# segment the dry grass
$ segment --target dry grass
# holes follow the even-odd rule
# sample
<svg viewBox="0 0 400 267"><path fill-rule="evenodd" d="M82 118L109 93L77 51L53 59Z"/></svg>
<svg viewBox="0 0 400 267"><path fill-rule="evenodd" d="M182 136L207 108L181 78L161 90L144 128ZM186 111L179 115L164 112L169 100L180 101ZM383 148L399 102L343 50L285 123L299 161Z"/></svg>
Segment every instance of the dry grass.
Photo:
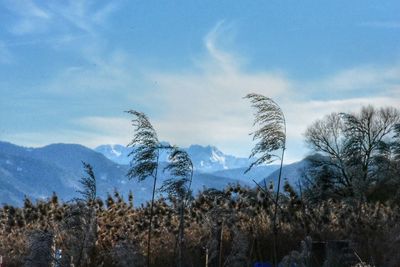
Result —
<svg viewBox="0 0 400 267"><path fill-rule="evenodd" d="M268 197L259 192L238 186L231 186L222 192L204 192L193 200L185 215L185 229L184 256L185 266L204 266L207 248L209 253L210 266L216 266L220 260L224 266L248 266L256 261L272 259L272 203ZM366 203L355 205L341 201L330 200L313 204L302 201L297 196L288 195L280 202L279 217L279 259L299 248L302 240L309 236L315 241L338 240L350 240L353 248L363 261L379 266L398 266L400 246L400 210L398 206L381 203ZM92 204L96 211L97 225L97 236L94 245L94 251L81 266L142 266L147 246L147 232L149 220L149 205L134 208L132 203L126 202L116 192L113 197ZM29 253L29 236L36 231L48 231L54 234L55 247L62 250L65 255L70 255L75 262L74 247L85 235L85 231L73 231L64 227L66 218L74 204L59 203L54 195L49 201L32 203L27 199L23 208L4 206L0 211L0 252L7 266L23 266ZM176 257L178 225L177 203L173 200L161 199L155 202L153 225L154 237L151 244L152 266L174 266ZM73 244L70 235L78 235ZM68 263L72 259L64 259L64 264ZM80 224L86 224L83 219Z"/></svg>

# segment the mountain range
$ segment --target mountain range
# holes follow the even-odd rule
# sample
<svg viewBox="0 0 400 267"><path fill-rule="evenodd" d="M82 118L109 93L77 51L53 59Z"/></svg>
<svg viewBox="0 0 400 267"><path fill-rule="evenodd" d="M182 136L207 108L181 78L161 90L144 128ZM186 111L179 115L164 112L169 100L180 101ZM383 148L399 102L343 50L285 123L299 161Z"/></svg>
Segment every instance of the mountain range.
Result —
<svg viewBox="0 0 400 267"><path fill-rule="evenodd" d="M54 191L64 202L80 196L77 192L80 188L79 180L84 174L82 166L82 161L92 165L97 179L97 187L98 195L103 198L116 191L126 197L132 190L135 205L139 205L151 199L152 179L139 182L135 179L129 180L126 176L129 166L129 149L121 145L102 145L94 149L89 148L76 144L53 144L38 148L30 148L0 141L0 203L20 205L26 196L34 200L49 198ZM226 155L215 147L209 146L192 145L185 149L191 157L195 169L192 186L193 192L196 193L206 188L224 189L228 184L237 183L247 186L254 187L253 179L258 182L263 181L276 180L277 165L260 166L245 174L244 173L250 163L249 159ZM160 158L160 176L157 183L157 187L161 186L162 182L169 177L163 171L169 154L163 153ZM296 166L292 164L284 167L283 176L298 177Z"/></svg>
<svg viewBox="0 0 400 267"><path fill-rule="evenodd" d="M191 146L182 149L188 153L193 163L194 169L196 171L204 173L210 173L223 170L242 168L247 168L252 162L247 158L243 158L225 154L214 146L191 145ZM102 145L95 148L94 150L102 154L109 159L116 163L124 165L129 164L130 160L129 154L132 150L132 148L116 144L117 145ZM168 162L168 152L164 150L160 155L160 162ZM164 145L170 145L166 142L163 142Z"/></svg>

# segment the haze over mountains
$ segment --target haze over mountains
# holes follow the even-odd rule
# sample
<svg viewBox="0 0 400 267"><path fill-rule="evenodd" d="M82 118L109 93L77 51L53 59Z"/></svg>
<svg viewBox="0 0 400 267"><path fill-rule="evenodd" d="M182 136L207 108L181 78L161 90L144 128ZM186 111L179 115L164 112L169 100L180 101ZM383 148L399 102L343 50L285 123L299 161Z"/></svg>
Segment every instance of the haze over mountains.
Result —
<svg viewBox="0 0 400 267"><path fill-rule="evenodd" d="M121 145L101 145L93 150L78 144L53 144L39 148L28 148L5 142L0 142L0 203L21 205L25 195L32 199L44 199L50 197L54 191L62 200L67 201L80 196L76 191L80 188L79 180L84 174L82 166L82 160L92 165L97 178L98 194L102 199L116 190L126 197L131 189L133 193L135 206L151 199L152 180L148 179L140 183L135 180L130 180L125 177L129 166L129 149ZM240 158L225 154L213 146L193 145L185 149L191 157L195 170L192 187L194 193L207 188L213 188L222 189L231 183L238 183L248 186L254 187L253 179L259 182L265 177L267 181L276 179L277 175L273 173L278 169L277 165L262 166L258 167L246 174L244 172L250 164L250 160L246 158ZM284 167L283 176L290 176L290 181L295 181L299 175L296 168L291 168L292 164ZM160 169L164 168L168 157L167 153L162 153ZM167 174L160 170L160 176L157 187L167 178Z"/></svg>

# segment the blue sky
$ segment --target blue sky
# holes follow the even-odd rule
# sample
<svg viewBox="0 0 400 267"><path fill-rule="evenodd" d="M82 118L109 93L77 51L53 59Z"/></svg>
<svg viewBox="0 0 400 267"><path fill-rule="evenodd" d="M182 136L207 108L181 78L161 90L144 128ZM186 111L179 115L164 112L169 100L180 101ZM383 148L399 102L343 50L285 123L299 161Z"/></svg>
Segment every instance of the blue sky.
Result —
<svg viewBox="0 0 400 267"><path fill-rule="evenodd" d="M304 129L315 120L335 111L357 111L362 105L389 106L400 107L400 1L129 1L1 1L0 5L0 139L28 146L39 146L55 142L79 143L92 147L106 143L128 144L133 132L124 110L137 109L148 114L158 132L160 138L181 146L192 144L215 145L225 152L242 156L248 156L253 144L248 133L252 131L252 110L242 97L249 92L257 92L273 98L280 104L286 115L288 127L288 162L298 160L308 153L303 140Z"/></svg>

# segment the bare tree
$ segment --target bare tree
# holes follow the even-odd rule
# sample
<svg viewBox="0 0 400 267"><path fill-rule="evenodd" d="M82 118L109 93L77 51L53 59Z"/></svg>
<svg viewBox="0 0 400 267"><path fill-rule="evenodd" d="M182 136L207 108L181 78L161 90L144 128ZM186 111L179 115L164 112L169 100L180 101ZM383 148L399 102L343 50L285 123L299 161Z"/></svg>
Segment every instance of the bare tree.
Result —
<svg viewBox="0 0 400 267"><path fill-rule="evenodd" d="M375 179L373 164L373 159L378 153L380 144L386 141L384 138L393 132L395 125L400 122L400 114L395 108L382 108L377 110L371 106L362 107L360 114L352 114L342 113L342 116L345 123L345 133L348 140L349 158L353 176L357 179L358 186L355 188L360 192L356 192L359 196L363 197L368 187Z"/></svg>
<svg viewBox="0 0 400 267"><path fill-rule="evenodd" d="M253 137L253 141L258 141L252 151L250 157L258 157L249 167L246 171L247 172L252 168L261 164L267 164L272 162L278 158L280 161L280 166L278 179L278 183L275 202L275 206L273 220L274 244L274 265L278 267L277 250L278 229L277 226L277 215L282 171L284 155L286 147L286 124L285 117L279 105L270 98L257 94L248 94L245 98L250 99L252 106L255 109L254 118L255 116L254 125L261 127L252 133ZM281 156L275 153L281 150Z"/></svg>
<svg viewBox="0 0 400 267"><path fill-rule="evenodd" d="M400 124L397 124L394 128L394 133L393 137L390 141L386 142L381 142L379 145L379 150L378 155L374 156L373 160L373 164L375 167L374 175L374 179L376 182L373 188L369 190L371 192L369 198L373 198L375 200L385 201L389 200L396 204L400 204Z"/></svg>
<svg viewBox="0 0 400 267"><path fill-rule="evenodd" d="M314 151L321 154L320 161L315 164L319 167L326 166L330 171L336 174L332 178L331 184L338 189L337 193L344 196L356 196L361 199L365 199L365 195L370 185L377 182L376 161L376 157L380 155L380 151L383 144L388 144L388 140L392 138L396 126L400 121L400 115L397 109L391 108L386 108L376 109L371 106L367 106L362 108L359 113L333 113L327 116L323 119L317 121L308 128L305 134L306 141Z"/></svg>
<svg viewBox="0 0 400 267"><path fill-rule="evenodd" d="M335 113L325 116L323 120L318 120L311 126L307 128L305 135L307 143L317 152L321 153L321 156L316 156L308 158L313 168L310 168L306 174L312 177L308 180L312 183L313 177L318 177L321 179L316 179L318 186L322 186L329 185L336 194L340 196L353 195L353 185L351 179L350 168L348 168L349 162L345 159L351 154L349 151L349 144L345 134L346 133L345 124L340 114Z"/></svg>

